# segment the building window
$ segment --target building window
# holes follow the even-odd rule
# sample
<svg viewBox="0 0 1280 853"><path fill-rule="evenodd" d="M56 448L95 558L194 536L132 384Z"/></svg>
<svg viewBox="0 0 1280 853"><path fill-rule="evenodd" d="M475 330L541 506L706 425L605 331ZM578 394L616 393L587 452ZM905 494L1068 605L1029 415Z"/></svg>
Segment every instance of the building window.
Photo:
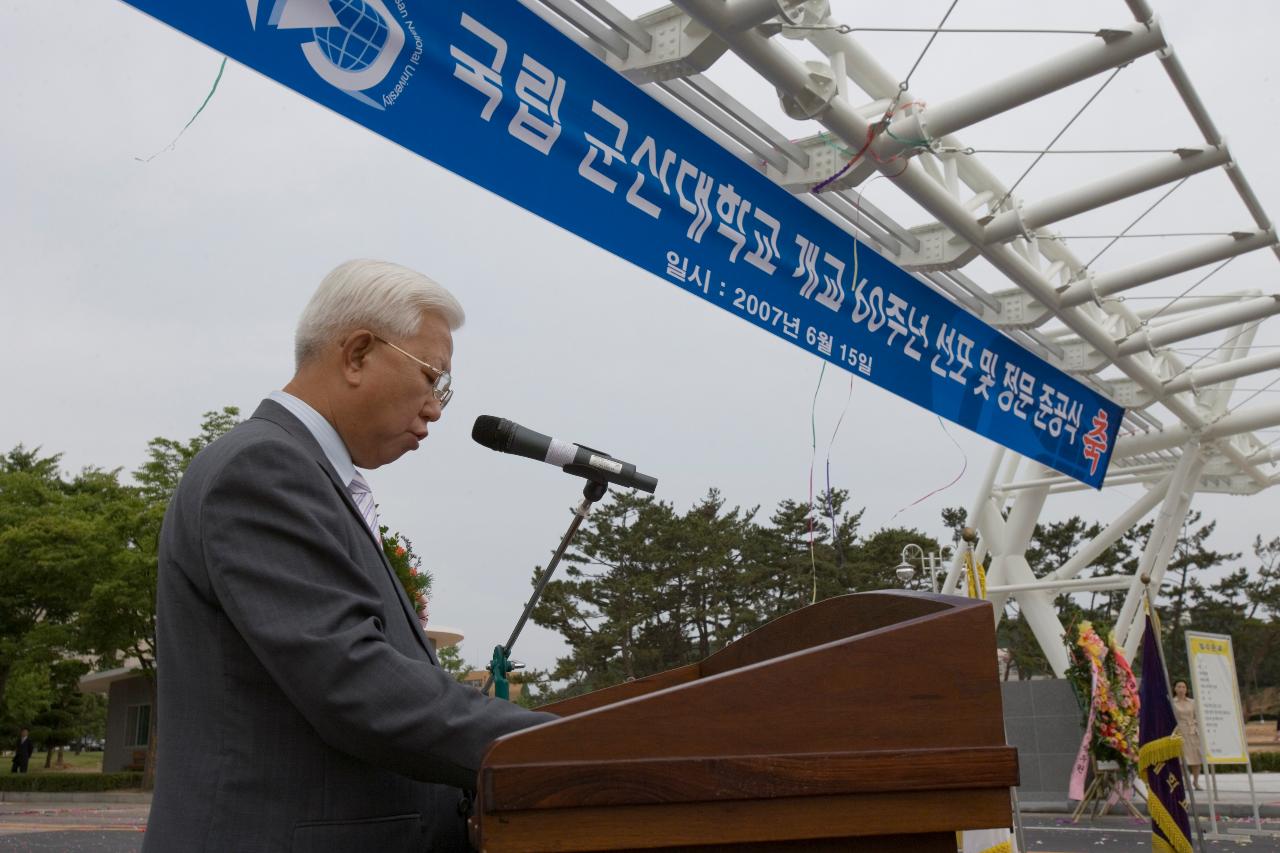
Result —
<svg viewBox="0 0 1280 853"><path fill-rule="evenodd" d="M148 704L128 706L126 718L125 746L132 747L145 747L149 744L151 706Z"/></svg>

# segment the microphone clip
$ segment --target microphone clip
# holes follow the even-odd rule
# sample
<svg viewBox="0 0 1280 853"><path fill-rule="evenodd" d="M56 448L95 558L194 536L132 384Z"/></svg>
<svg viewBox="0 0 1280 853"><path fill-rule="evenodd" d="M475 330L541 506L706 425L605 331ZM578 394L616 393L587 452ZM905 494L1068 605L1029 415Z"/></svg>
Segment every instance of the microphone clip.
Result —
<svg viewBox="0 0 1280 853"><path fill-rule="evenodd" d="M600 477L599 471L591 465L582 465L570 463L561 469L571 475L583 477L587 481L584 485L583 495L588 504L600 501L607 492L608 482ZM578 444L580 448L593 455L597 460L614 460L612 456L606 452Z"/></svg>

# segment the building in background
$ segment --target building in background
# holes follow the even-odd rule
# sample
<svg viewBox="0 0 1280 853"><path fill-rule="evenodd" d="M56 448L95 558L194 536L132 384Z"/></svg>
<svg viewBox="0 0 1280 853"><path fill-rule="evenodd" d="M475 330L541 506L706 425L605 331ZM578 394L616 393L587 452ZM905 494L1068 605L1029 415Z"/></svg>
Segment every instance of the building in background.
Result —
<svg viewBox="0 0 1280 853"><path fill-rule="evenodd" d="M152 729L153 712L150 689L137 660L129 659L119 668L91 673L80 679L79 686L80 692L104 694L108 700L106 730L102 772L144 771ZM434 651L461 643L463 632L446 626L429 625L426 631ZM519 695L518 685L513 685L512 699Z"/></svg>

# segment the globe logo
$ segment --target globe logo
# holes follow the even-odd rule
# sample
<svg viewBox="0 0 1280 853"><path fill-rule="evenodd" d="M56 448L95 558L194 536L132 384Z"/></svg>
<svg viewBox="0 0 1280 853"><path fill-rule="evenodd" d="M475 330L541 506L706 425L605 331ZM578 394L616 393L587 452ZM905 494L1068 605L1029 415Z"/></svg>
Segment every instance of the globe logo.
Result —
<svg viewBox="0 0 1280 853"><path fill-rule="evenodd" d="M338 26L313 29L316 43L330 62L342 71L357 72L365 70L377 59L387 42L389 30L383 18L363 0L328 0L328 4L338 22Z"/></svg>
<svg viewBox="0 0 1280 853"><path fill-rule="evenodd" d="M273 0L266 24L279 31L302 31L310 33L312 39L299 45L306 62L322 80L370 107L384 110L381 95L376 100L365 93L383 83L394 67L405 45L406 32L383 0ZM251 26L258 30L260 0L246 0Z"/></svg>

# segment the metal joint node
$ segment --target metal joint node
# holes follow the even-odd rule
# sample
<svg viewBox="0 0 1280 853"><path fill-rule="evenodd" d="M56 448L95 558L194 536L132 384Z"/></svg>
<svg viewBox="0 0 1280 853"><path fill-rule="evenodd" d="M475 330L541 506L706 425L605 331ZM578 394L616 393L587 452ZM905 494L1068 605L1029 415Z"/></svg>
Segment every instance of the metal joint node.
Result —
<svg viewBox="0 0 1280 853"><path fill-rule="evenodd" d="M1021 235L1029 244L1033 244L1037 238L1031 229L1026 225L1022 215L1023 211L1023 205L1021 200L1014 200L1011 209L1013 215L1019 231Z"/></svg>
<svg viewBox="0 0 1280 853"><path fill-rule="evenodd" d="M829 0L774 0L780 17L793 27L809 28L820 25L830 17L830 7Z"/></svg>
<svg viewBox="0 0 1280 853"><path fill-rule="evenodd" d="M1108 28L1101 28L1095 34L1095 36L1102 39L1105 43L1109 44L1115 42L1132 35L1128 30ZM1148 30L1150 26L1148 23Z"/></svg>
<svg viewBox="0 0 1280 853"><path fill-rule="evenodd" d="M1083 281L1088 290L1090 300L1101 310L1105 311L1105 307L1102 295L1098 293L1095 284L1095 276L1090 272L1086 270L1082 270L1083 276Z"/></svg>
<svg viewBox="0 0 1280 853"><path fill-rule="evenodd" d="M784 112L790 117L797 120L810 120L824 112L838 92L838 88L832 67L824 62L812 60L804 63L809 76L805 91L794 93L778 90L779 101Z"/></svg>

